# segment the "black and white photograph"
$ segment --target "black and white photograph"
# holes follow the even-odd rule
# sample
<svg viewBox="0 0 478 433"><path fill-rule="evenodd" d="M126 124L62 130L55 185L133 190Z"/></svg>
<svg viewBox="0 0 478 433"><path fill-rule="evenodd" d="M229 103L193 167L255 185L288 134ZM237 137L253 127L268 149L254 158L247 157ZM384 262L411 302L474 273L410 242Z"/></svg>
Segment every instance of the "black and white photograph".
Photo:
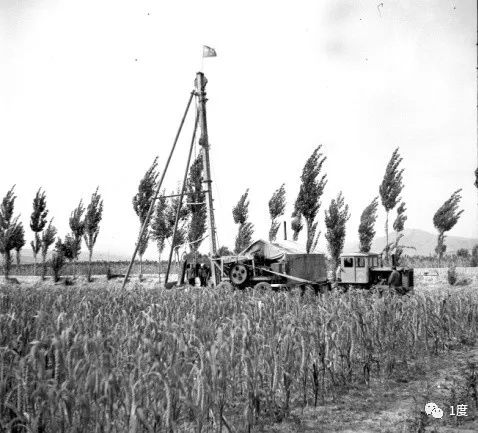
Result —
<svg viewBox="0 0 478 433"><path fill-rule="evenodd" d="M176 0L0 0L0 433L478 433L478 24L476 0Z"/></svg>

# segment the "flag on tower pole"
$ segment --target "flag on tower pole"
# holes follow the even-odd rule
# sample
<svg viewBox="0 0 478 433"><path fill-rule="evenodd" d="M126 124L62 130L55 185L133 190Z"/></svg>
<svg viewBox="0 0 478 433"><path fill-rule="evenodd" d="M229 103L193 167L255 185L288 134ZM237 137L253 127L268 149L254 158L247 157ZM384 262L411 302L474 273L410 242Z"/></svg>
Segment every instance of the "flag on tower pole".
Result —
<svg viewBox="0 0 478 433"><path fill-rule="evenodd" d="M216 57L217 55L217 54L214 48L208 47L210 46L203 45L203 57Z"/></svg>

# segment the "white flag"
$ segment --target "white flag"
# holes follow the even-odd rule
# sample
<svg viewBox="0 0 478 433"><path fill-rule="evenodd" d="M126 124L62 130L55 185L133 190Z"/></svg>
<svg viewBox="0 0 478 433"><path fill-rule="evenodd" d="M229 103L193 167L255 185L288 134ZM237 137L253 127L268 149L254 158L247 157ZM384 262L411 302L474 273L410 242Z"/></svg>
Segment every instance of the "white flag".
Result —
<svg viewBox="0 0 478 433"><path fill-rule="evenodd" d="M203 45L203 57L216 57L217 55L216 50L208 46Z"/></svg>

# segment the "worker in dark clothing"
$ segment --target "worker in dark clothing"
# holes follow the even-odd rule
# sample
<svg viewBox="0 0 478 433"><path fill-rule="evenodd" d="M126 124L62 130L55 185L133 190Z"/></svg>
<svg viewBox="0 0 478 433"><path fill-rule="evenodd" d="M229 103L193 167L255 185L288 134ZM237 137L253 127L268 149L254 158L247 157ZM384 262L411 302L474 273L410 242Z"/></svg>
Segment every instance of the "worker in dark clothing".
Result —
<svg viewBox="0 0 478 433"><path fill-rule="evenodd" d="M200 285L201 287L205 287L206 283L205 282L205 272L204 265L205 264L201 263L199 269L198 274L200 281Z"/></svg>
<svg viewBox="0 0 478 433"><path fill-rule="evenodd" d="M210 275L210 270L209 268L205 263L201 264L200 272L199 277L200 275L201 285L203 287L207 287Z"/></svg>
<svg viewBox="0 0 478 433"><path fill-rule="evenodd" d="M195 282L194 272L194 268L190 265L192 264L187 264L186 272L186 276L188 284L194 286Z"/></svg>
<svg viewBox="0 0 478 433"><path fill-rule="evenodd" d="M392 272L389 277L388 282L389 287L395 289L401 288L402 284L401 274L399 272L396 268L396 266L392 266Z"/></svg>

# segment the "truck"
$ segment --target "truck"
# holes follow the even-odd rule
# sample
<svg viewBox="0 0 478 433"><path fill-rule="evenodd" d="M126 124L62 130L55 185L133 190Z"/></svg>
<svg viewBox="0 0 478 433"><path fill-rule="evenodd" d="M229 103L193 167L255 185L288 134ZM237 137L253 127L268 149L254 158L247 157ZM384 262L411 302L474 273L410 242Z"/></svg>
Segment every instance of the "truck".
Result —
<svg viewBox="0 0 478 433"><path fill-rule="evenodd" d="M400 273L403 292L407 292L413 289L414 285L414 273L413 268L403 267L397 266L395 253L391 255L392 262L392 266L384 266L382 254L370 252L364 253L357 253L340 254L340 266L337 284L345 290L351 287L368 289L375 287L382 289L388 286L388 280L394 267Z"/></svg>
<svg viewBox="0 0 478 433"><path fill-rule="evenodd" d="M221 283L240 289L247 287L279 289L287 289L296 286L313 288L317 292L331 289L335 282L328 276L326 258L324 254L318 253L307 253L298 243L291 241L271 242L260 239L253 243L238 255L223 256L212 259ZM374 287L383 288L388 287L388 279L395 265L394 256L392 256L392 267L384 266L381 254L371 253L349 253L340 255L340 272L336 283L338 287L345 291L353 287L367 289ZM411 290L414 284L413 269L402 267L395 267L401 276L404 292Z"/></svg>

